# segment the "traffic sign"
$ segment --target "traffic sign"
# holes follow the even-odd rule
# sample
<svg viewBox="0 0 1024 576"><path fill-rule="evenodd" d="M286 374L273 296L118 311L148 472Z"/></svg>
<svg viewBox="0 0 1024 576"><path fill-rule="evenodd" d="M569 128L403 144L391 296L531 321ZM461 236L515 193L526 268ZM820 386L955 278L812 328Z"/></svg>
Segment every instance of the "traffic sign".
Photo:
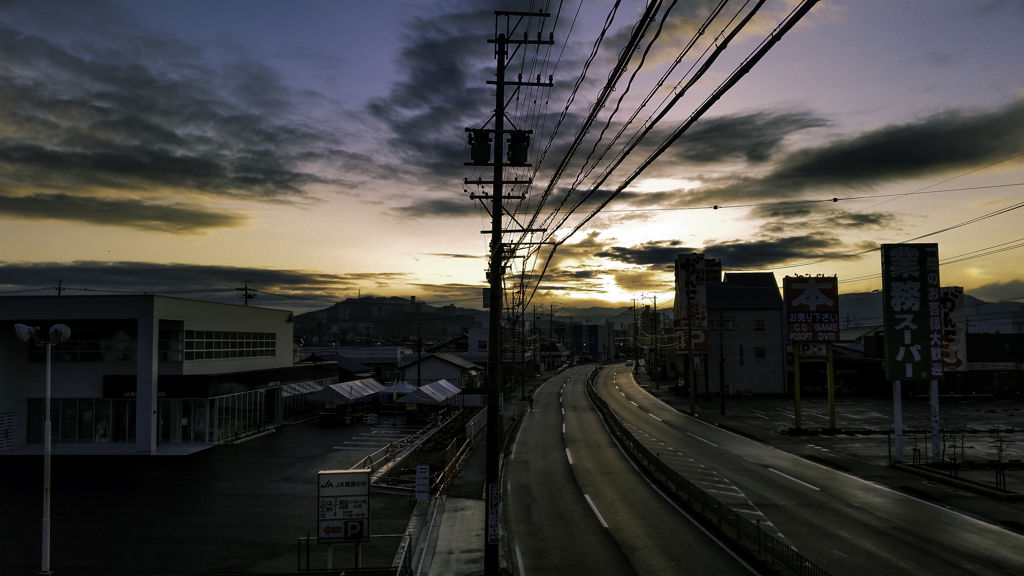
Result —
<svg viewBox="0 0 1024 576"><path fill-rule="evenodd" d="M370 528L369 497L370 469L344 471L319 471L318 476L318 503L317 534L320 539L364 540L369 538Z"/></svg>

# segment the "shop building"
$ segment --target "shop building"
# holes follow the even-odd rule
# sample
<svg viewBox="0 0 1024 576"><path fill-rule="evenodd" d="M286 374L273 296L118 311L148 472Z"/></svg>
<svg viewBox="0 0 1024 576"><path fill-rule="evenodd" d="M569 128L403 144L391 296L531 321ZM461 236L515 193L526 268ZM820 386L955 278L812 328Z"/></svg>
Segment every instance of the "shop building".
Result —
<svg viewBox="0 0 1024 576"><path fill-rule="evenodd" d="M53 442L82 444L133 443L139 453L153 453L158 443L219 443L245 437L281 423L314 414L320 406L309 395L337 381L337 363L293 364L293 316L290 311L208 302L153 295L124 296L0 297L0 432L0 449L42 442L45 417L45 346L22 343L15 334L14 323L40 327L44 333L59 322L71 328L71 339L53 347L50 415Z"/></svg>

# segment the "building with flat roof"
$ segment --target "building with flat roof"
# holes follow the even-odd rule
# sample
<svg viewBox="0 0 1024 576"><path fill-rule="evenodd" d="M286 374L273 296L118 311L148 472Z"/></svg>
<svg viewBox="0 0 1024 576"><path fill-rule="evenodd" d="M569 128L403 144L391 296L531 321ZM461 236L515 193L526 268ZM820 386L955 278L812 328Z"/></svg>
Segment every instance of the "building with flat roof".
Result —
<svg viewBox="0 0 1024 576"><path fill-rule="evenodd" d="M314 413L318 404L307 395L337 381L337 363L293 364L293 314L289 311L209 302L154 295L108 296L20 296L0 298L0 429L0 449L42 442L45 417L45 346L22 343L15 334L14 323L40 327L44 333L59 322L71 328L69 341L53 346L50 415L53 442L83 444L134 443L138 452L154 453L158 443L221 443L257 433L282 422Z"/></svg>

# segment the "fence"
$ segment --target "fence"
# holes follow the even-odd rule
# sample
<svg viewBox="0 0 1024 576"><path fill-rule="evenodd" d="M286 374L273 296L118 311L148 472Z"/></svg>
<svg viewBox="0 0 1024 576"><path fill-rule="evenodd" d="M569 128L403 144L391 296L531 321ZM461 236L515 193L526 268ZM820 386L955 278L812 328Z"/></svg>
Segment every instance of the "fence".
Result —
<svg viewBox="0 0 1024 576"><path fill-rule="evenodd" d="M395 535L371 535L369 539L361 542L335 542L311 536L297 538L297 572L339 572L347 570L356 570L360 572L383 572L401 574L401 566L397 571L395 564L402 546L409 538L408 534Z"/></svg>
<svg viewBox="0 0 1024 576"><path fill-rule="evenodd" d="M716 523L723 532L748 545L764 560L781 566L797 576L830 576L829 572L816 565L788 545L760 529L759 525L746 519L698 487L662 461L632 435L610 409L607 403L594 389L596 370L589 375L587 382L588 395L612 431L626 450L666 489L700 512L711 521Z"/></svg>

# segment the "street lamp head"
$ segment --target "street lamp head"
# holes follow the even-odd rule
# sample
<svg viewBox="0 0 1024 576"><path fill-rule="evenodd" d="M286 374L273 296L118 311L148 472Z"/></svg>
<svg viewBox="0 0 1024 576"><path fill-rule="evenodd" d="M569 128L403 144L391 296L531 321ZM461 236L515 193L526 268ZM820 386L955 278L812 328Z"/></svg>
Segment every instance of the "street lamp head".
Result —
<svg viewBox="0 0 1024 576"><path fill-rule="evenodd" d="M60 343L68 340L71 332L69 327L63 324L57 324L52 326L49 332L49 341L55 343Z"/></svg>
<svg viewBox="0 0 1024 576"><path fill-rule="evenodd" d="M27 343L39 340L38 334L40 329L37 327L31 327L21 324L15 324L16 333L20 341L24 343Z"/></svg>

